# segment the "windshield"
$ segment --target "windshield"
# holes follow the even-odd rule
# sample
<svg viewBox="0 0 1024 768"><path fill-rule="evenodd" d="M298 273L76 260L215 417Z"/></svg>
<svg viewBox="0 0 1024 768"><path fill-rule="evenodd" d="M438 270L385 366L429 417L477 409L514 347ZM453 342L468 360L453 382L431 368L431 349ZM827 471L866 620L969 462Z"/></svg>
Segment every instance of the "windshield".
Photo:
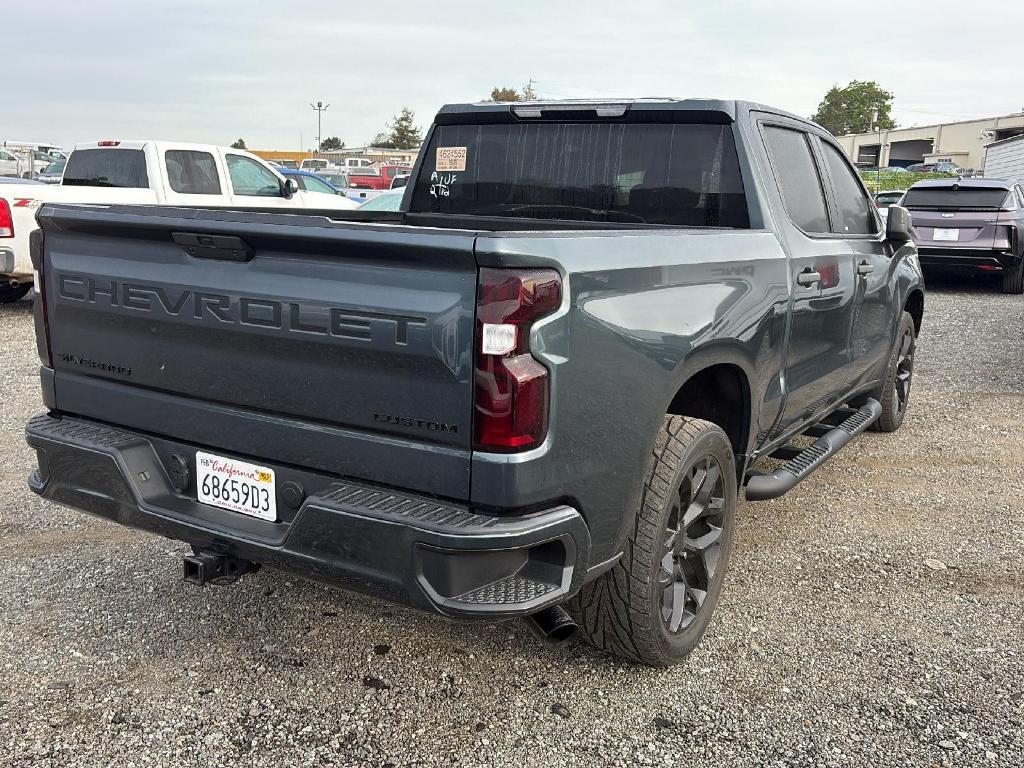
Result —
<svg viewBox="0 0 1024 768"><path fill-rule="evenodd" d="M67 162L63 160L57 160L47 165L43 171L46 174L60 174L63 170Z"/></svg>
<svg viewBox="0 0 1024 768"><path fill-rule="evenodd" d="M402 192L387 192L370 199L361 205L359 210L386 211L397 211L403 198Z"/></svg>
<svg viewBox="0 0 1024 768"><path fill-rule="evenodd" d="M131 188L148 188L148 178L144 151L136 149L98 148L73 151L67 163L62 185Z"/></svg>
<svg viewBox="0 0 1024 768"><path fill-rule="evenodd" d="M417 212L691 226L749 227L748 214L731 125L586 122L527 123L436 126L414 189L411 210Z"/></svg>
<svg viewBox="0 0 1024 768"><path fill-rule="evenodd" d="M1013 207L1007 189L974 187L946 188L923 187L925 188L912 188L907 192L904 205L909 208L946 209L999 209L1005 207Z"/></svg>

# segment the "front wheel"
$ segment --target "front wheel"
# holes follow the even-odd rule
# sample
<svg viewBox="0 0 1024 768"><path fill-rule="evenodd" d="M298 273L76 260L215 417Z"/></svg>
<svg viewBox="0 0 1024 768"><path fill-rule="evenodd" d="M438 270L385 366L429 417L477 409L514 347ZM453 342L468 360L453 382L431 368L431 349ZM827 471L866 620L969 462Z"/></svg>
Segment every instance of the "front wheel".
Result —
<svg viewBox="0 0 1024 768"><path fill-rule="evenodd" d="M31 290L32 286L30 283L16 285L15 287L9 284L0 284L0 303L12 303L21 299Z"/></svg>
<svg viewBox="0 0 1024 768"><path fill-rule="evenodd" d="M1003 293L1010 294L1020 294L1024 293L1024 254L1022 257L1009 267L1005 268L1003 274L1003 283L1002 287Z"/></svg>
<svg viewBox="0 0 1024 768"><path fill-rule="evenodd" d="M651 666L664 667L679 662L691 652L705 632L720 595L731 548L737 500L737 478L734 455L729 439L719 426L693 417L667 416L655 442L640 509L634 513L624 553L613 568L585 586L568 607L579 623L582 636L598 649Z"/></svg>
<svg viewBox="0 0 1024 768"><path fill-rule="evenodd" d="M908 312L902 312L895 344L889 360L882 386L878 399L882 407L882 414L872 426L872 430L880 432L894 432L902 425L909 402L913 373L914 358L916 350L916 337L914 320Z"/></svg>

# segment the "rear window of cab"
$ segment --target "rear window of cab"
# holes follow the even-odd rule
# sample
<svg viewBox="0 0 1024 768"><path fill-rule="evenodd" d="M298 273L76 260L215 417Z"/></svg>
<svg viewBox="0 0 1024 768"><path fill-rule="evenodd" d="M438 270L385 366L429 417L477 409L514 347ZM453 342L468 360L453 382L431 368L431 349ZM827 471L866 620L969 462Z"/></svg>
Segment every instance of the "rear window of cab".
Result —
<svg viewBox="0 0 1024 768"><path fill-rule="evenodd" d="M67 186L85 186L131 188L149 188L145 155L142 149L108 148L74 150L66 165L62 185Z"/></svg>
<svg viewBox="0 0 1024 768"><path fill-rule="evenodd" d="M749 228L749 218L731 125L704 124L577 122L527 123L466 125L442 125L435 127L411 201L412 212L683 226Z"/></svg>

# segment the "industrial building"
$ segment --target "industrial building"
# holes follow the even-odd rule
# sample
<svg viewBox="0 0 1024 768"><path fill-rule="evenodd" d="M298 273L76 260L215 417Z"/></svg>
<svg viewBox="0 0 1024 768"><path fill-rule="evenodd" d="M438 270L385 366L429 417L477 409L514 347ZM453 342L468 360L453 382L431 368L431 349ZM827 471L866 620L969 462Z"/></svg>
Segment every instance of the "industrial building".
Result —
<svg viewBox="0 0 1024 768"><path fill-rule="evenodd" d="M269 161L293 160L297 162L310 158L323 158L340 165L344 164L346 158L364 158L369 160L373 163L414 163L420 149L391 149L371 146L346 148L339 150L311 151L263 150L249 150L260 157Z"/></svg>
<svg viewBox="0 0 1024 768"><path fill-rule="evenodd" d="M1004 179L1024 184L1024 135L1020 135L989 144L986 148L986 154L984 168L985 178Z"/></svg>
<svg viewBox="0 0 1024 768"><path fill-rule="evenodd" d="M980 171L984 164L986 145L1024 134L1024 111L996 117L916 127L891 129L874 132L837 136L839 143L855 163L884 167L909 165L924 162L950 161L963 168Z"/></svg>

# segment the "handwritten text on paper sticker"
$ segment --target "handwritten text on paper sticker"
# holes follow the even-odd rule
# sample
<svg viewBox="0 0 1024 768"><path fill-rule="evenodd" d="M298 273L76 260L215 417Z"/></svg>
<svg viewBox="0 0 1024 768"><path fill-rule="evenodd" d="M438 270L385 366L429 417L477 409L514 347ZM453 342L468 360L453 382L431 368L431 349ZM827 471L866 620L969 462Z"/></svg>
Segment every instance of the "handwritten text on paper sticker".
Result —
<svg viewBox="0 0 1024 768"><path fill-rule="evenodd" d="M463 172L466 170L467 156L467 147L438 147L436 151L436 159L435 170L442 172Z"/></svg>

